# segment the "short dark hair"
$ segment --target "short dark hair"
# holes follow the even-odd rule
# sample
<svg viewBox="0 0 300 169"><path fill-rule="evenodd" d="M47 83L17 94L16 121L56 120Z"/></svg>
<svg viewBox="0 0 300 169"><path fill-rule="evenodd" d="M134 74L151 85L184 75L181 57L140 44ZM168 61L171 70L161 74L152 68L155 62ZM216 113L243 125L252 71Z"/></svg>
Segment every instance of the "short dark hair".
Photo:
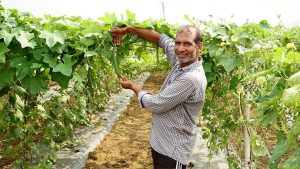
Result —
<svg viewBox="0 0 300 169"><path fill-rule="evenodd" d="M177 32L176 35L183 32L187 31L192 33L192 30L190 29L194 29L196 34L194 40L195 44L198 44L202 42L202 34L201 32L196 26L192 25L186 25L182 26Z"/></svg>

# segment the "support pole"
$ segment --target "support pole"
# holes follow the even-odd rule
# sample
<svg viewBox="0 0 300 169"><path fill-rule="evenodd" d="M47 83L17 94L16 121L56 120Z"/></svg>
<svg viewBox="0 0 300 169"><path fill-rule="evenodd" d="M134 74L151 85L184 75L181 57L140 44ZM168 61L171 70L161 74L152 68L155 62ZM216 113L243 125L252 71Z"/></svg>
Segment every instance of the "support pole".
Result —
<svg viewBox="0 0 300 169"><path fill-rule="evenodd" d="M249 132L246 125L244 127L245 148L245 163L244 168L246 169L250 169L251 167L251 154L250 137ZM247 123L250 119L250 110L251 106L248 102L247 104L246 102L244 111L245 121L247 121ZM250 97L250 93L248 92L247 91L246 97L246 101L248 101Z"/></svg>

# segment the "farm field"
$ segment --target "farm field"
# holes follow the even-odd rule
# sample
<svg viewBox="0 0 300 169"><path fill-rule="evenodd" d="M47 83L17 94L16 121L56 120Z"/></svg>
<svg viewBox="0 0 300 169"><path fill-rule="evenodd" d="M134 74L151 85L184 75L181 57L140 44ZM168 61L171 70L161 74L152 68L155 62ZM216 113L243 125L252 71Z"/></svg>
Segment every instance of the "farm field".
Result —
<svg viewBox="0 0 300 169"><path fill-rule="evenodd" d="M111 131L101 143L94 151L90 153L85 168L89 169L90 168L152 168L152 161L149 141L151 122L151 113L145 109L141 109L136 98L133 98L127 108L115 124ZM158 75L150 77L145 83L144 89L152 93L156 93L159 92L160 87L162 84L164 79L167 74L165 73L159 73Z"/></svg>
<svg viewBox="0 0 300 169"><path fill-rule="evenodd" d="M117 93L122 89L116 81L120 76L134 79L143 72L149 72L153 75L145 88L156 93L170 67L163 52L157 45L131 34L125 36L120 46L113 45L109 30L126 25L155 30L174 38L179 25L166 23L166 21L149 19L142 22L136 21L136 14L126 10L126 15L121 19L112 13L107 13L97 20L83 19L78 16L68 17L47 15L43 18L38 18L30 14L6 9L0 5L0 20L1 24L0 35L0 168L50 168L56 163L56 152L64 148L73 149L81 143L74 135L75 128L92 125L92 115L105 109L112 93ZM272 26L266 19L256 23L246 22L239 27L236 23L225 21L215 22L211 20L192 19L186 16L187 21L201 28L203 35L203 48L201 53L203 65L208 82L204 107L199 120L202 136L211 152L206 157L211 158L221 150L225 150L229 168L268 168L299 169L300 163L300 27L287 28L283 25ZM135 98L120 118L121 124L117 123L101 144L89 156L86 168L136 168L151 167L151 161L148 141L151 114L142 109L140 113L135 112L138 106ZM41 150L46 147L47 153Z"/></svg>

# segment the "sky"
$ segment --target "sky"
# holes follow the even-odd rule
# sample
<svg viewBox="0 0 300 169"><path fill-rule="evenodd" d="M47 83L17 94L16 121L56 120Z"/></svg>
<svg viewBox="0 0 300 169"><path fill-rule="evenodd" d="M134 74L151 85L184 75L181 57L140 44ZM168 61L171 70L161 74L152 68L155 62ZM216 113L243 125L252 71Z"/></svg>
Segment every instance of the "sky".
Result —
<svg viewBox="0 0 300 169"><path fill-rule="evenodd" d="M282 23L287 26L300 26L300 17L299 13L300 5L300 0L2 0L2 5L6 8L14 8L23 11L32 13L33 15L41 17L45 14L50 14L54 16L59 16L63 15L72 16L80 16L84 18L89 18L96 19L104 15L105 12L114 13L121 18L122 13L126 17L126 10L136 13L136 18L139 22L148 18L159 19L165 17L169 23L176 23L183 24L187 23L184 19L183 15L188 15L193 18L209 20L211 15L215 18L221 18L241 24L247 21L254 22L256 23L266 18L273 26L279 23ZM164 13L162 7L164 5ZM280 14L280 20L278 17Z"/></svg>

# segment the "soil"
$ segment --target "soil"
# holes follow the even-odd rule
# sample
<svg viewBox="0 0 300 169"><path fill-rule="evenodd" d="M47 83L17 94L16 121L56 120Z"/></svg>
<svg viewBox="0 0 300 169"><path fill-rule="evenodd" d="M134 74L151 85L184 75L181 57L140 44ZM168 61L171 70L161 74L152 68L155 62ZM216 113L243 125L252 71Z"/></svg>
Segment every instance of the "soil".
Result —
<svg viewBox="0 0 300 169"><path fill-rule="evenodd" d="M112 129L108 135L101 142L94 151L90 153L85 167L87 169L113 169L117 168L130 169L144 169L153 168L149 141L150 137L151 117L151 113L145 109L141 109L136 97L131 99L130 103L127 108L119 118L114 125ZM151 93L158 93L161 86L168 72L161 72L151 76L146 80L143 89Z"/></svg>

